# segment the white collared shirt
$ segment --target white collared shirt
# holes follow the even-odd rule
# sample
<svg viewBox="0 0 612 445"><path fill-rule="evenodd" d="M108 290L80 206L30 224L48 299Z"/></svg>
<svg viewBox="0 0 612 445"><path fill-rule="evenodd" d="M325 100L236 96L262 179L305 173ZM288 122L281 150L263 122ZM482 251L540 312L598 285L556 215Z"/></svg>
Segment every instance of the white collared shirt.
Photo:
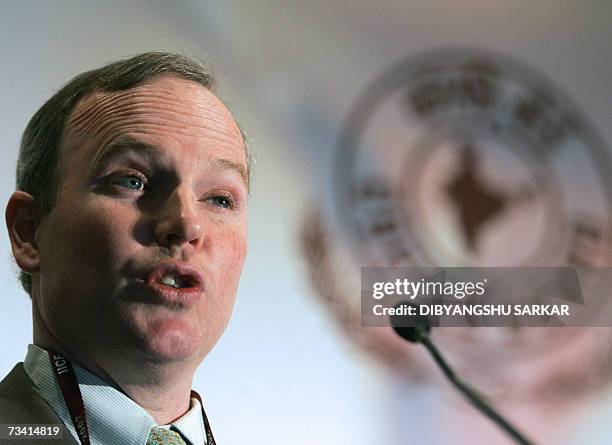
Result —
<svg viewBox="0 0 612 445"><path fill-rule="evenodd" d="M146 445L150 429L158 425L149 413L130 398L95 375L73 363L74 369L84 403L91 445L123 444L128 445ZM78 443L78 438L50 361L47 351L35 345L29 345L24 367L26 372L53 410L63 422ZM170 425L161 425L161 427L172 427L177 430L193 445L206 445L206 436L200 401L192 397L189 411Z"/></svg>

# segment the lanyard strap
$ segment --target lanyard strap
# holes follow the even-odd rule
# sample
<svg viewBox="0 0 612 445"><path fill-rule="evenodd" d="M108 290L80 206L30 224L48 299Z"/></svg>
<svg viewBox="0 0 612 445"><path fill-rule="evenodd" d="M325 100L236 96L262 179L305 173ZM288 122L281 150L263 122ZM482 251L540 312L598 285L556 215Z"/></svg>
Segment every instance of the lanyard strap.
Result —
<svg viewBox="0 0 612 445"><path fill-rule="evenodd" d="M73 367L69 361L62 355L51 351L47 351L49 356L72 421L81 445L90 445L89 434L85 413L85 408L80 390Z"/></svg>
<svg viewBox="0 0 612 445"><path fill-rule="evenodd" d="M195 397L200 403L201 408L202 412L202 416L204 423L206 435L207 445L216 445L216 443L207 417L205 412L204 407L202 400L200 396L196 391L192 390L191 393L191 397Z"/></svg>
<svg viewBox="0 0 612 445"><path fill-rule="evenodd" d="M51 351L47 351L54 371L68 410L81 445L90 445L89 433L86 418L84 405L81 392L76 377L74 370L70 362L62 355ZM200 403L205 430L206 435L207 445L216 445L216 443L199 394L192 390L191 397L195 397Z"/></svg>

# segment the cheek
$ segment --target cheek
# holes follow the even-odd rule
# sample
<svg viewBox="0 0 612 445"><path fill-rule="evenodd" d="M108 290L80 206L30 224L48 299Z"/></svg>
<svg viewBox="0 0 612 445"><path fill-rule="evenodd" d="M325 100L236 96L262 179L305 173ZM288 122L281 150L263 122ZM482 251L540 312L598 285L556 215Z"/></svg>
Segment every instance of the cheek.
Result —
<svg viewBox="0 0 612 445"><path fill-rule="evenodd" d="M121 265L122 253L126 253L130 245L130 218L116 206L98 202L92 202L77 209L64 209L53 222L56 228L49 233L50 241L48 248L52 261L48 264L48 268L57 269L69 270L74 277L85 278L89 281L98 281Z"/></svg>
<svg viewBox="0 0 612 445"><path fill-rule="evenodd" d="M223 232L218 241L221 260L219 263L222 268L221 273L224 277L226 283L230 283L237 282L241 273L246 254L247 246L247 242L246 231L242 230L236 230L232 231L228 230Z"/></svg>
<svg viewBox="0 0 612 445"><path fill-rule="evenodd" d="M224 231L220 236L218 240L216 261L212 260L211 263L215 265L215 270L211 271L216 288L214 292L218 311L226 314L225 318L229 318L232 309L238 286L239 280L242 270L245 258L247 246L246 231Z"/></svg>

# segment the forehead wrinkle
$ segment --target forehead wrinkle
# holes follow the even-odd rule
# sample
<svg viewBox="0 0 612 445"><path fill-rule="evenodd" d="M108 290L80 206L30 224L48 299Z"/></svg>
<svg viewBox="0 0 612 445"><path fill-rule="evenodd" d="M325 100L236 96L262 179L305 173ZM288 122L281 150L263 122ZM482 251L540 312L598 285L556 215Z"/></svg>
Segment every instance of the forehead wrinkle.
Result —
<svg viewBox="0 0 612 445"><path fill-rule="evenodd" d="M106 93L96 93L94 97L79 105L69 120L68 130L75 136L100 136L106 129L111 128L125 121L131 125L140 124L150 124L154 125L159 122L166 128L170 127L174 129L180 134L188 134L194 130L204 130L207 136L215 134L221 137L212 137L216 140L223 140L230 136L238 137L236 126L228 112L210 104L192 103L190 109L185 110L183 102L177 101L174 96L167 94L157 94L144 96L140 93L133 93L119 95ZM155 111L161 111L164 115L155 116ZM235 125L228 125L228 120Z"/></svg>
<svg viewBox="0 0 612 445"><path fill-rule="evenodd" d="M102 126L127 117L133 117L137 115L147 116L156 111L160 110L171 115L175 115L182 118L191 113L186 113L185 110L179 111L169 109L167 105L171 105L176 104L176 100L173 101L169 100L162 101L149 97L146 99L139 95L136 97L106 97L91 104L83 104L83 110L76 110L74 118L69 119L69 123L72 128L77 131L91 130L93 126ZM168 116L164 118L167 120Z"/></svg>
<svg viewBox="0 0 612 445"><path fill-rule="evenodd" d="M97 91L87 96L80 101L75 108L68 119L68 123L70 127L78 131L82 131L90 127L92 121L101 120L100 116L111 112L115 112L112 114L124 114L123 109L128 108L130 104L136 104L142 93L131 89L126 91L114 92L109 92ZM127 104L127 107L122 106Z"/></svg>
<svg viewBox="0 0 612 445"><path fill-rule="evenodd" d="M116 91L95 91L81 99L71 114L70 119L73 125L80 126L81 120L89 115L88 111L104 110L115 105L119 107L124 103L141 103L145 105L153 99L169 105L176 104L184 107L186 101L177 99L177 87L172 85L162 88L154 84L143 84L126 90ZM233 118L223 103L211 91L196 83L179 79L179 80L192 88L186 88L197 91L187 97L192 98L198 96L205 100L199 101L195 100L189 101L195 109L202 109L210 112L214 115L225 116L233 121ZM212 102L217 102L216 106L209 106ZM221 117L221 123L225 123Z"/></svg>
<svg viewBox="0 0 612 445"><path fill-rule="evenodd" d="M82 129L88 126L88 123L104 112L108 107L109 103L117 101L117 98L108 93L97 91L81 99L69 117L68 122L69 127L76 129Z"/></svg>
<svg viewBox="0 0 612 445"><path fill-rule="evenodd" d="M131 134L142 134L150 136L163 135L171 127L165 120L161 123L154 123L144 120L133 120L123 125L114 125L111 123L95 131L94 136L98 150L103 150L105 147L116 144L115 140L126 137ZM204 136L206 142L205 146L211 143L220 148L234 148L235 144L223 132L219 132L207 127L202 126L201 128L206 129L208 133ZM194 126L186 128L178 127L174 127L174 132L173 139L178 135L192 136ZM73 146L79 146L78 141L73 141ZM179 146L183 145L179 140ZM156 144L149 144L154 146Z"/></svg>

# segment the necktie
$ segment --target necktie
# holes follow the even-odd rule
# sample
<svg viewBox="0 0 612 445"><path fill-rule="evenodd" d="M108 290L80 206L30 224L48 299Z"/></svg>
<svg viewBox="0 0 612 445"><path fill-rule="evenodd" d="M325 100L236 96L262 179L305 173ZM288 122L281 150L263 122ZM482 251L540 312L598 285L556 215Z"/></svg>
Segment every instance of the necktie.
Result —
<svg viewBox="0 0 612 445"><path fill-rule="evenodd" d="M187 445L186 443L177 432L168 429L156 427L152 427L146 445Z"/></svg>

